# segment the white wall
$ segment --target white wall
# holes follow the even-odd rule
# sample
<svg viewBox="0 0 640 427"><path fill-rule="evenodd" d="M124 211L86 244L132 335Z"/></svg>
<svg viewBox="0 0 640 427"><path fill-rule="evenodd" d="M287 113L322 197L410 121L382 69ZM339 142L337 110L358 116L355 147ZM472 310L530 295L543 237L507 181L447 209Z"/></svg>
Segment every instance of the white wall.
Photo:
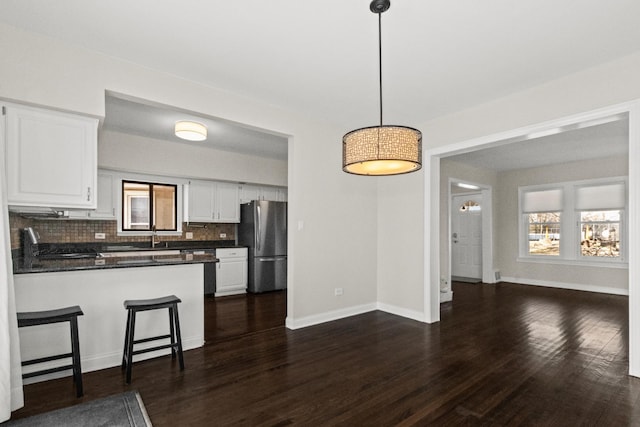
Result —
<svg viewBox="0 0 640 427"><path fill-rule="evenodd" d="M281 186L287 186L287 162L279 160L224 151L187 144L183 144L112 131L103 130L99 132L98 163L100 168L118 169L155 175L160 175L254 183Z"/></svg>
<svg viewBox="0 0 640 427"><path fill-rule="evenodd" d="M626 176L628 172L628 158L624 156L614 158L593 160L502 172L498 174L498 184L496 190L496 217L498 225L494 229L496 243L496 254L495 265L501 272L503 280L534 284L545 283L561 287L625 294L628 289L628 269L603 268L574 265L546 264L518 261L518 220L519 216L518 205L518 187L527 185L546 184L618 176Z"/></svg>
<svg viewBox="0 0 640 427"><path fill-rule="evenodd" d="M322 321L322 313L350 313L353 308L371 304L376 298L376 180L364 180L341 172L341 140L344 130L326 123L315 122L302 113L289 112L214 88L204 86L170 75L59 42L1 24L0 32L0 98L28 103L100 117L104 116L105 90L173 106L291 136L289 146L287 183L289 202L289 264L288 325L293 326L303 324L309 319ZM343 287L344 295L339 298L334 296L334 287ZM105 157L103 163L112 162Z"/></svg>

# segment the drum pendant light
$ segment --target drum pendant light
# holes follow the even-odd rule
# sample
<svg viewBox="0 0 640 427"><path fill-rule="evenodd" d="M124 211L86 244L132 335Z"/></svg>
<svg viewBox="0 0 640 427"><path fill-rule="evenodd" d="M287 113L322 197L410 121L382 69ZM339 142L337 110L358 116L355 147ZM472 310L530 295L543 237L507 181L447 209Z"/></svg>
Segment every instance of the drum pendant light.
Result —
<svg viewBox="0 0 640 427"><path fill-rule="evenodd" d="M392 125L383 125L382 80L382 62L381 14L390 8L390 0L373 0L370 5L370 10L378 15L379 31L379 74L380 122L379 126L366 127L354 130L344 135L343 140L343 171L351 174L377 176L402 174L416 171L421 169L422 157L422 135L420 131L411 127Z"/></svg>

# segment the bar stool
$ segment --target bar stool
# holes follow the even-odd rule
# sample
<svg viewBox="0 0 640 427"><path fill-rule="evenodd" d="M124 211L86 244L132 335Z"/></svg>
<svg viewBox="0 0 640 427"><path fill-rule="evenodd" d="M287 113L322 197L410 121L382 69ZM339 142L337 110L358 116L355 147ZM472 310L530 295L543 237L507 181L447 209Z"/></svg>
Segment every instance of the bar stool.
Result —
<svg viewBox="0 0 640 427"><path fill-rule="evenodd" d="M83 396L83 387L79 345L77 317L84 314L79 306L72 306L54 310L30 312L17 312L18 327L24 327L57 323L64 322L69 322L70 326L71 346L71 353L60 354L56 355L23 361L22 366L32 365L65 358L71 358L73 364L31 372L22 375L22 379L73 369L73 380L76 385L77 398Z"/></svg>
<svg viewBox="0 0 640 427"><path fill-rule="evenodd" d="M184 364L177 304L182 301L174 295L152 299L140 300L128 300L124 301L124 306L128 312L122 363L122 369L126 369L126 383L131 384L131 373L134 355L158 350L167 348L171 348L172 359L175 359L177 352L179 361L180 369L184 371ZM134 339L136 316L137 312L167 308L169 313L170 334L136 340ZM170 343L134 351L133 345L158 340L166 339L170 339Z"/></svg>

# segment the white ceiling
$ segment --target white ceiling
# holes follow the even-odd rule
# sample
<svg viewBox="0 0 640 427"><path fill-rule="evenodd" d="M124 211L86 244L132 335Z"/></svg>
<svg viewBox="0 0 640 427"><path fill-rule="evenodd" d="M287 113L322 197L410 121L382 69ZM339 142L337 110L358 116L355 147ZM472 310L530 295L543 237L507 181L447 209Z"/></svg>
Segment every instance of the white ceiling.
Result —
<svg viewBox="0 0 640 427"><path fill-rule="evenodd" d="M378 123L377 16L369 11L369 0L327 0L320 2L293 0L207 0L109 0L2 0L0 21L168 73L334 123L346 131ZM382 15L385 124L416 126L443 114L455 112L640 50L640 2L636 0L483 0L393 0L390 10ZM124 126L107 118L109 126Z"/></svg>

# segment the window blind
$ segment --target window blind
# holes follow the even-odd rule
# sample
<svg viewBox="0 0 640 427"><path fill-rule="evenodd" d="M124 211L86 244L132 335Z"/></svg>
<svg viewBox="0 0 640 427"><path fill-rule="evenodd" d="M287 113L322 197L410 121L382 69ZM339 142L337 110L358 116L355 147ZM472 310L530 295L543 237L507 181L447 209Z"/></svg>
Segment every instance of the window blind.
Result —
<svg viewBox="0 0 640 427"><path fill-rule="evenodd" d="M554 212L562 210L562 199L563 193L562 189L547 189L549 190L535 191L528 191L523 194L523 207L522 211L525 213L546 212Z"/></svg>
<svg viewBox="0 0 640 427"><path fill-rule="evenodd" d="M619 182L605 185L578 187L576 190L576 201L575 206L577 211L591 210L624 209L626 196L625 187L625 182Z"/></svg>

